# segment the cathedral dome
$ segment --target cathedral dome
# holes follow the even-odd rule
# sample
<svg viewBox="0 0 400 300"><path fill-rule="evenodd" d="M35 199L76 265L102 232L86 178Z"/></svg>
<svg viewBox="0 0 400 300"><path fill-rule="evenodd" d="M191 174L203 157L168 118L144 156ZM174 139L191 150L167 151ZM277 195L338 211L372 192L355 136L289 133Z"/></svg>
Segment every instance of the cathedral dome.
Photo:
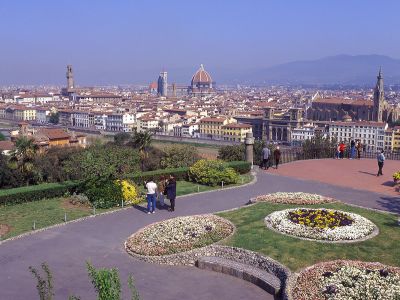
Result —
<svg viewBox="0 0 400 300"><path fill-rule="evenodd" d="M204 69L203 65L200 65L200 67L197 72L193 75L191 83L193 87L199 84L203 84L201 85L207 84L211 85L212 83L212 79L209 73Z"/></svg>

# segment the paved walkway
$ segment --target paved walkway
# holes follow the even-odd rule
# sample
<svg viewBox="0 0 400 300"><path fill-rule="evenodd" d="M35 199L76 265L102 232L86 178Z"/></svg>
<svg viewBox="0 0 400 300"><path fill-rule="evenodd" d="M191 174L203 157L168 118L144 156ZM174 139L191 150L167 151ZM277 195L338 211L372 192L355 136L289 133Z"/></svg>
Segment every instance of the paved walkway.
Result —
<svg viewBox="0 0 400 300"><path fill-rule="evenodd" d="M41 262L46 261L54 272L56 299L67 299L70 294L78 295L84 299L94 299L95 297L85 269L85 263L88 259L97 267L118 267L122 280L126 282L129 274L133 273L142 299L272 299L272 297L259 288L247 282L226 275L200 270L190 267L173 267L150 264L135 260L124 252L123 244L126 238L138 229L151 223L175 216L214 212L244 205L252 196L279 191L300 191L318 193L340 199L349 203L396 212L400 213L400 198L395 197L305 180L301 180L262 172L259 172L257 183L240 188L188 196L177 199L177 212L157 211L156 215L148 215L137 209L133 208L52 229L0 245L0 300L37 299L36 284L28 269L30 265L38 266ZM124 284L124 299L129 299L126 284Z"/></svg>
<svg viewBox="0 0 400 300"><path fill-rule="evenodd" d="M270 169L270 171L281 175L305 179L318 181L335 185L370 191L389 195L390 196L398 196L399 192L395 190L392 174L400 170L400 161L392 160L386 160L383 169L383 176L376 177L378 169L376 160L372 159L351 160L349 159L338 160L332 159L324 159L322 160L312 160L298 161L280 166L278 170Z"/></svg>

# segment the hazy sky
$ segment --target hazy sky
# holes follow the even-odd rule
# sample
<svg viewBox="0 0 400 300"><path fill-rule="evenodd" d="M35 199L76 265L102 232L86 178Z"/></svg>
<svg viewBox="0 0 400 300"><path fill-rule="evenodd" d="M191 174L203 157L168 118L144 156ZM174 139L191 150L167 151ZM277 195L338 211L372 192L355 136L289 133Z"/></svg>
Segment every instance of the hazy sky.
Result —
<svg viewBox="0 0 400 300"><path fill-rule="evenodd" d="M164 67L169 73L170 80L188 84L192 74L202 62L216 78L220 74L243 72L294 60L313 59L340 54L381 54L400 59L400 0L360 0L274 0L155 0L0 0L0 85L15 83L16 84L65 83L66 64L73 64L77 84L134 83L146 83L157 78L159 71Z"/></svg>

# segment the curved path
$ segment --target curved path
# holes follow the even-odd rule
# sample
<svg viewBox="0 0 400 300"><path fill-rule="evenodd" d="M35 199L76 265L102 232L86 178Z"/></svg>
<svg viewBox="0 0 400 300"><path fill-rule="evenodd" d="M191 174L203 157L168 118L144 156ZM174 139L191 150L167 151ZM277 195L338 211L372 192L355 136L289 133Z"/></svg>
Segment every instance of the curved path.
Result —
<svg viewBox="0 0 400 300"><path fill-rule="evenodd" d="M226 275L200 270L190 267L175 267L155 265L137 261L127 255L122 245L128 236L140 228L153 222L180 215L187 215L212 212L242 206L253 196L278 191L300 191L316 193L337 198L353 204L400 213L400 198L312 181L301 180L273 174L275 170L264 172L257 171L257 183L243 187L182 197L177 200L177 212L158 211L153 215L144 214L141 210L133 208L51 229L5 243L0 245L0 300L37 299L36 283L28 270L28 265L38 266L45 260L53 271L56 299L67 299L70 294L78 295L83 299L94 299L95 295L89 281L84 263L89 260L97 267L115 267L119 269L123 284L124 299L129 299L126 281L129 274L133 274L142 299L272 299L272 297L259 288L249 283Z"/></svg>

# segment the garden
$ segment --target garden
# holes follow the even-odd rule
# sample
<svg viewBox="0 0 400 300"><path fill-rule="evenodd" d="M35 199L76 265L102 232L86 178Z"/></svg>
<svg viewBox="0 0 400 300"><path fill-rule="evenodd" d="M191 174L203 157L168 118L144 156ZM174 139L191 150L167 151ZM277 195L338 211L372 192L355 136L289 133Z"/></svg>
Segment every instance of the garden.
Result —
<svg viewBox="0 0 400 300"><path fill-rule="evenodd" d="M211 215L192 216L175 218L152 224L131 235L124 244L128 253L137 258L154 263L183 264L194 265L197 257L223 255L222 250L242 249L263 255L286 267L292 275L285 279L286 291L290 299L400 299L400 255L398 248L400 237L397 217L393 214L375 211L347 205L334 199L319 195L303 193L275 193L256 197L251 200L252 204L245 207ZM235 259L244 259L242 254Z"/></svg>

